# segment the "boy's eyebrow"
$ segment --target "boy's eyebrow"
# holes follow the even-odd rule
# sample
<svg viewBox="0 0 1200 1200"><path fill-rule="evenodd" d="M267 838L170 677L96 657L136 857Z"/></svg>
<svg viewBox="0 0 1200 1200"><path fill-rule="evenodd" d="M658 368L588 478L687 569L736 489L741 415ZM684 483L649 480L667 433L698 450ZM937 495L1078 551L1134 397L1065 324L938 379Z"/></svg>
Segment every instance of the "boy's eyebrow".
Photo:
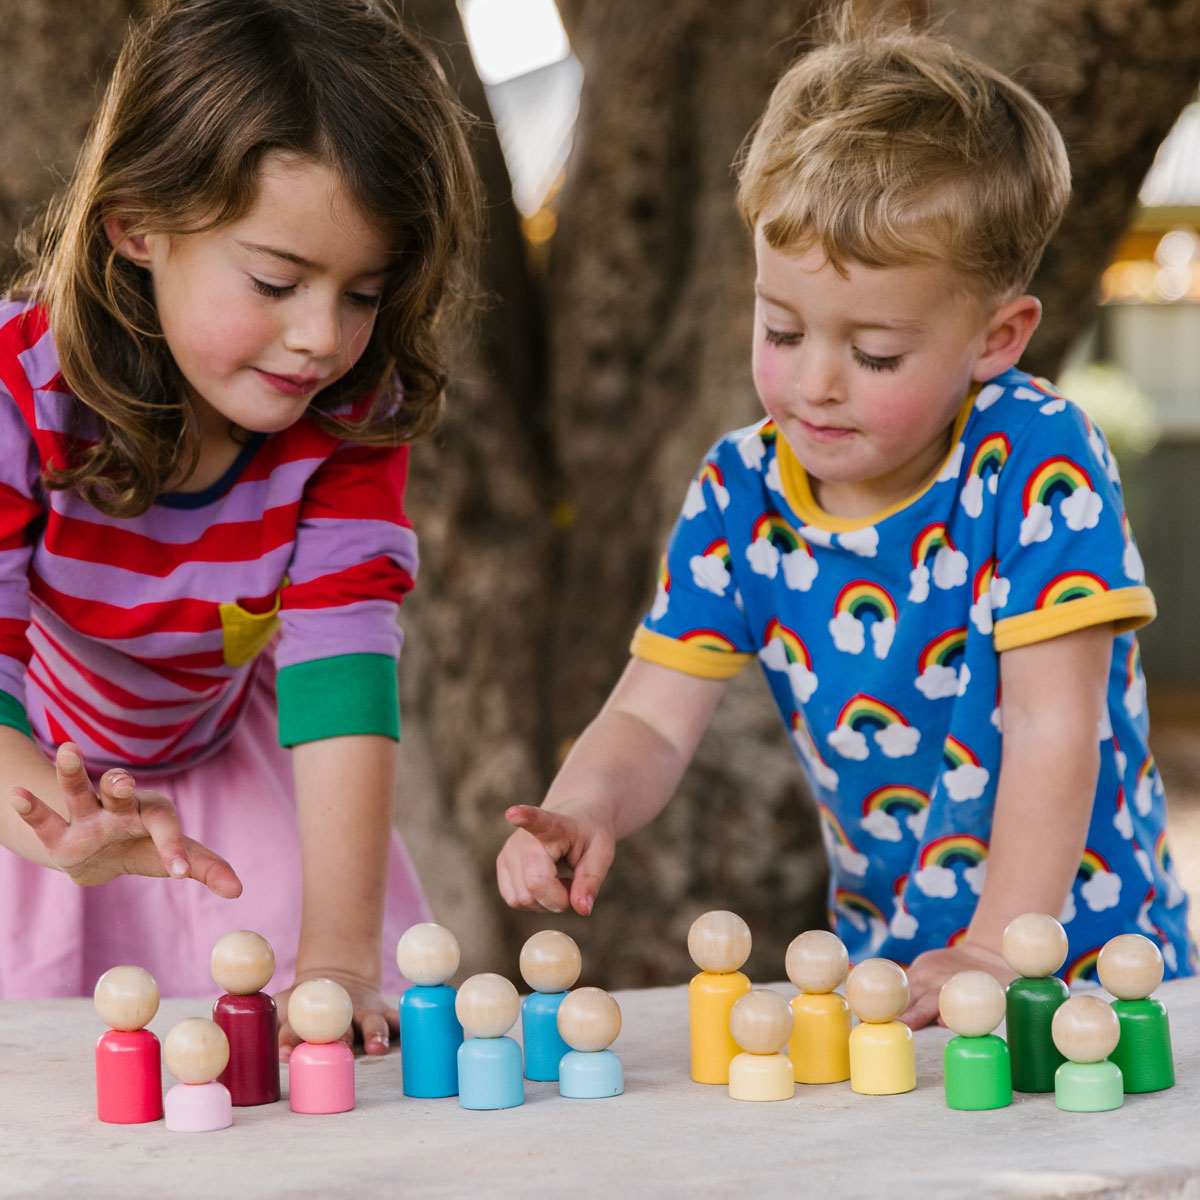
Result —
<svg viewBox="0 0 1200 1200"><path fill-rule="evenodd" d="M871 330L913 332L924 330L925 324L920 318L898 318L886 321L857 320L852 323L854 330ZM766 302L796 315L796 310L787 302L772 295L756 283L755 293Z"/></svg>
<svg viewBox="0 0 1200 1200"><path fill-rule="evenodd" d="M238 241L239 245L253 252L266 255L311 270L319 270L324 269L321 264L287 250L263 244ZM387 274L389 270L385 265L375 270L369 270L361 273L361 277L381 276Z"/></svg>

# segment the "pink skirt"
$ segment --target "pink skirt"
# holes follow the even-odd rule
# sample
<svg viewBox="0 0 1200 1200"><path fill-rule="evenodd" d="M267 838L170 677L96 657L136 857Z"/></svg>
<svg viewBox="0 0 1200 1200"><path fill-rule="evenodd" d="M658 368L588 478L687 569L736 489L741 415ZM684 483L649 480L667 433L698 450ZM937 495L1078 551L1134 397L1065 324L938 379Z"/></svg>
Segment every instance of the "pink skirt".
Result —
<svg viewBox="0 0 1200 1200"><path fill-rule="evenodd" d="M100 975L115 964L143 965L155 978L163 996L205 997L220 994L208 970L211 951L218 938L231 931L248 928L265 936L276 954L276 971L267 991L283 990L294 978L301 913L301 860L290 750L279 746L273 670L260 670L230 743L194 767L164 776L135 773L137 784L163 792L176 804L184 832L229 860L245 886L238 900L220 899L196 881L123 876L97 887L79 887L59 872L40 867L0 847L0 1001L91 994ZM393 830L382 945L383 992L395 995L408 985L395 964L395 948L400 936L411 924L432 919L421 885L398 833Z"/></svg>

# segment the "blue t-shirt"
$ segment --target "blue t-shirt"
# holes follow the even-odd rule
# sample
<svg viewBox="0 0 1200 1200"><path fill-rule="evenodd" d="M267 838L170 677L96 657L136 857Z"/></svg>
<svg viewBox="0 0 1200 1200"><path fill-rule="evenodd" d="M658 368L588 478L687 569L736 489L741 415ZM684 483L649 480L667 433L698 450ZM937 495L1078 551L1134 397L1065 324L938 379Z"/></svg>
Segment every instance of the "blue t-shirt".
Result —
<svg viewBox="0 0 1200 1200"><path fill-rule="evenodd" d="M1044 383L1014 369L987 383L965 402L953 429L950 453L937 477L919 493L863 520L834 517L816 505L804 470L771 420L729 434L713 447L690 487L662 564L656 599L632 643L635 655L688 674L727 679L757 656L812 787L831 868L830 920L855 961L878 954L907 964L921 951L952 944L965 933L983 884L1001 754L999 657L1001 652L1107 621L1115 630L1106 719L1098 731L1101 762L1087 847L1062 917L1071 948L1062 973L1070 980L1093 977L1098 950L1116 933L1141 932L1161 946L1168 976L1194 971L1185 895L1174 876L1166 843L1164 793L1147 741L1148 722L1135 628L1153 618L1154 604L1125 515L1116 464L1102 435L1083 412Z"/></svg>

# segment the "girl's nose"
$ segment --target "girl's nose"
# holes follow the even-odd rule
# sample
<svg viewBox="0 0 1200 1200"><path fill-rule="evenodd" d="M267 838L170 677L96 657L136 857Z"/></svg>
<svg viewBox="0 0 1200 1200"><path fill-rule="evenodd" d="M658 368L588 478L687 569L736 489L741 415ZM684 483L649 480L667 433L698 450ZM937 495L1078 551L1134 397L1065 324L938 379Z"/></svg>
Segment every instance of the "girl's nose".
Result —
<svg viewBox="0 0 1200 1200"><path fill-rule="evenodd" d="M341 348L341 328L337 306L315 297L302 298L289 315L290 319L284 334L284 345L291 351L307 354L315 358L329 358Z"/></svg>

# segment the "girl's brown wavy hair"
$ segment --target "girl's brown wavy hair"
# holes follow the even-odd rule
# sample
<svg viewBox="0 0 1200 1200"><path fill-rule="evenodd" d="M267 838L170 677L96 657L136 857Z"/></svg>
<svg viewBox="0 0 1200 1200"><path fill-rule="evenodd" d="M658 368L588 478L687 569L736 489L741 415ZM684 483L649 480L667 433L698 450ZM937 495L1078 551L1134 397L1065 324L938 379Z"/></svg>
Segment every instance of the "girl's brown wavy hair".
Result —
<svg viewBox="0 0 1200 1200"><path fill-rule="evenodd" d="M124 219L129 237L149 231L179 235L211 229L246 213L255 200L259 165L270 151L304 155L333 168L366 216L381 229L394 255L369 345L349 373L315 397L309 412L322 428L342 438L373 444L399 444L431 431L440 415L447 375L439 333L448 303L470 295L480 206L479 185L464 135L465 115L433 57L404 28L384 0L170 0L130 33L67 187L52 204L35 236L31 260L13 291L46 305L64 379L80 402L100 417L102 436L55 472L49 486L75 489L103 512L125 517L144 512L168 483L186 477L198 459L198 431L157 317L149 274L116 252L104 231L105 220Z"/></svg>

